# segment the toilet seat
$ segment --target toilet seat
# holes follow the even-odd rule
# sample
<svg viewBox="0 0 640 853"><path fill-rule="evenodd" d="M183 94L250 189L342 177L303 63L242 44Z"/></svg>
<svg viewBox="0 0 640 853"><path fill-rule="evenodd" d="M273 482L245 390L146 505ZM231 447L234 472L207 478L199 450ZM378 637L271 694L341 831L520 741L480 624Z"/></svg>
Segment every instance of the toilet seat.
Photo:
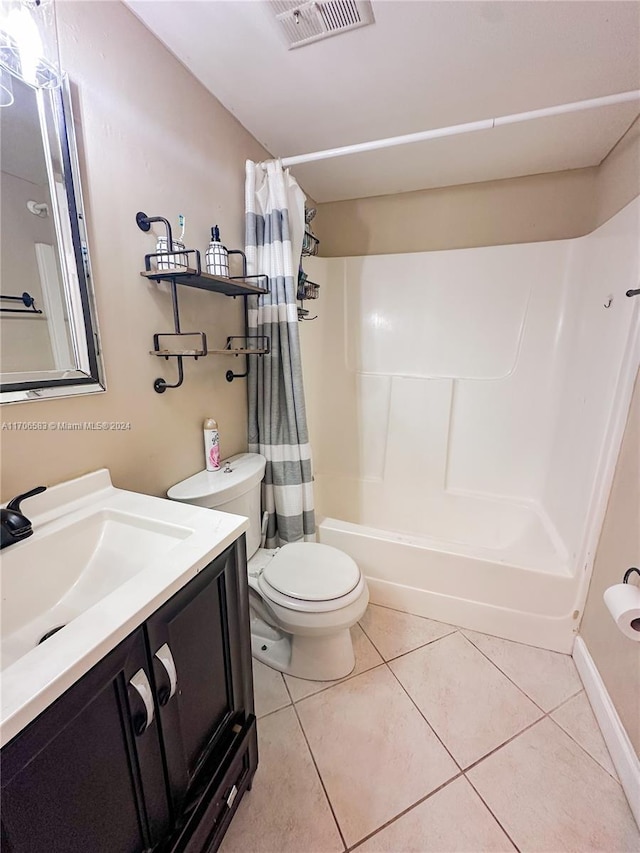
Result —
<svg viewBox="0 0 640 853"><path fill-rule="evenodd" d="M314 543L292 543L282 547L257 578L257 586L266 599L288 609L310 612L326 612L348 606L362 594L365 582L356 563L348 555L330 546Z"/></svg>

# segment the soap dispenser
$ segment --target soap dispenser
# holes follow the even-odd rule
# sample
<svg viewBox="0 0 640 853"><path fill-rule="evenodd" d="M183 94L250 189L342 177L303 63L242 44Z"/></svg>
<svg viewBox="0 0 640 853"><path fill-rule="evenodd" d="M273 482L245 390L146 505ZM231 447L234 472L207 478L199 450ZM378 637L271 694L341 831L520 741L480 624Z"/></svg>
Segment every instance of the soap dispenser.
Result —
<svg viewBox="0 0 640 853"><path fill-rule="evenodd" d="M183 214L179 214L179 225L181 228L181 233L179 238L172 241L172 247L169 247L167 236L158 236L156 245L157 265L159 270L187 269L187 256L185 252L184 236L185 228L185 218ZM178 250L180 254L172 254L171 250L175 251Z"/></svg>
<svg viewBox="0 0 640 853"><path fill-rule="evenodd" d="M224 245L220 242L220 235L218 226L216 224L211 230L211 241L207 249L205 258L206 260L206 269L209 274L226 277L229 277L229 261L228 252Z"/></svg>

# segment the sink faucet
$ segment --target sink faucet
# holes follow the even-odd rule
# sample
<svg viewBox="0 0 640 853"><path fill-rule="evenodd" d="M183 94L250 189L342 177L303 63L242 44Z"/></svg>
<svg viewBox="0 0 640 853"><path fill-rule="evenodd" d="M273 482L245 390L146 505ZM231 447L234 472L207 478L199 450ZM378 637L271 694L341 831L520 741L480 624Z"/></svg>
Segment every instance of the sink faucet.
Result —
<svg viewBox="0 0 640 853"><path fill-rule="evenodd" d="M1 537L0 550L12 544L28 537L33 533L32 525L30 521L20 510L20 503L25 499L41 493L46 490L46 486L38 486L30 491L14 498L8 503L6 507L0 510L1 520Z"/></svg>

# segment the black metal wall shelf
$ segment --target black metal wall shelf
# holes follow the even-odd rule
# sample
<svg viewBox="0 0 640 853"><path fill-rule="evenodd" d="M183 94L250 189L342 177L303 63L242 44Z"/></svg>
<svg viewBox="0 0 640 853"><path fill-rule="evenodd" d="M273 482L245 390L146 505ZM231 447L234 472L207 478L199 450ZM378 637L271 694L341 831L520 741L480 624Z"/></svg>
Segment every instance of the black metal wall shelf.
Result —
<svg viewBox="0 0 640 853"><path fill-rule="evenodd" d="M167 244L171 251L145 255L145 269L139 274L149 281L169 283L171 290L174 321L174 332L154 334L154 348L149 354L167 359L176 357L178 369L178 381L170 385L162 377L154 380L154 390L161 394L168 388L178 388L184 381L183 358L188 357L196 359L209 355L245 356L245 371L239 374L229 370L225 374L227 381L248 376L250 363L249 356L261 356L270 353L268 337L260 336L229 336L223 349L208 349L206 335L202 332L181 332L177 285L183 285L233 297L242 296L244 304L245 332L247 328L248 314L247 297L269 293L267 275L247 276L246 258L242 250L228 250L228 254L240 255L242 259L243 275L232 277L213 275L202 271L200 251L174 247L170 222L162 217L150 217L140 211L136 216L136 223L141 230L148 232L153 221L165 225ZM164 347L159 339L167 337L175 338L199 337L199 346L181 347L177 341ZM237 340L244 340L244 346L237 347L232 343ZM193 266L190 266L190 255L193 259Z"/></svg>
<svg viewBox="0 0 640 853"><path fill-rule="evenodd" d="M298 307L298 320L300 321L317 319L317 315L312 317L310 316L310 311L304 307L304 301L311 299L317 299L319 295L319 285L309 280L301 265L300 265L298 278L297 293L297 299L300 303ZM315 208L305 208L305 228L303 238L301 257L301 263L303 258L318 255L320 241L312 231L310 223L314 218L317 212Z"/></svg>
<svg viewBox="0 0 640 853"><path fill-rule="evenodd" d="M259 295L269 293L268 288L259 286L242 277L230 278L216 276L193 269L164 270L152 269L143 271L139 274L144 278L158 282L163 281L197 288L230 296Z"/></svg>

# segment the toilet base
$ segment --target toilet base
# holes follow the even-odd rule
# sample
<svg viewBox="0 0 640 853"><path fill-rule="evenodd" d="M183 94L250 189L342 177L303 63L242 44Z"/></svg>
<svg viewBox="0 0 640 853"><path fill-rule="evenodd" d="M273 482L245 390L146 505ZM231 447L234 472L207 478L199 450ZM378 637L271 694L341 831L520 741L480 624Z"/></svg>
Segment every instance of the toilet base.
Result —
<svg viewBox="0 0 640 853"><path fill-rule="evenodd" d="M355 658L350 630L347 628L319 636L292 635L270 626L252 612L251 628L252 654L257 660L278 671L300 678L317 681L333 681L349 675L355 666Z"/></svg>

